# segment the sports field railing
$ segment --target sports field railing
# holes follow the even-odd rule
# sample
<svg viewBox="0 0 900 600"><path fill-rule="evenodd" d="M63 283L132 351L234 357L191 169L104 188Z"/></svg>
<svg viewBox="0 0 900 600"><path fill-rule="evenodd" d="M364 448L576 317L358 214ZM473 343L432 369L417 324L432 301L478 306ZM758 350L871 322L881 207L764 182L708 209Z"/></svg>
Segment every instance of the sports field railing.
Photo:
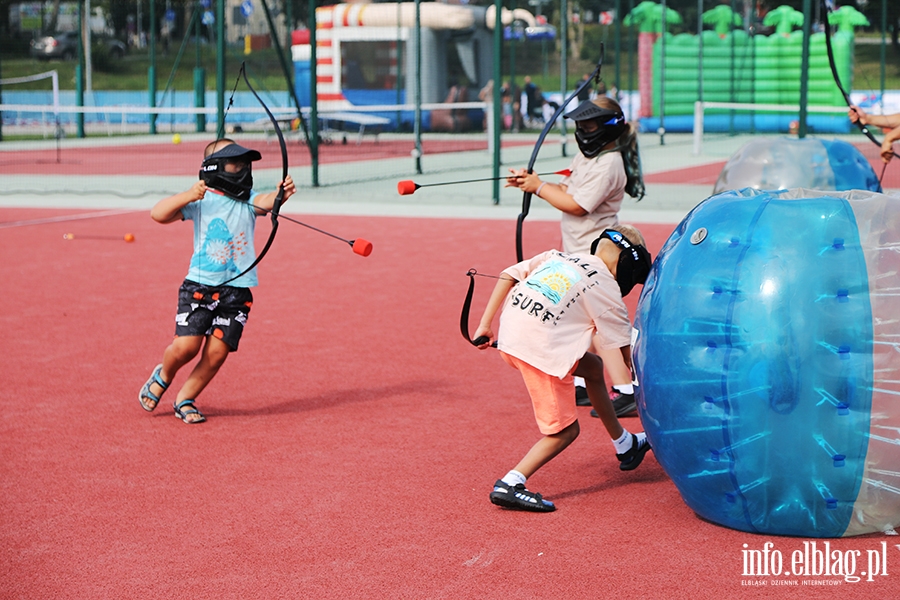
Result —
<svg viewBox="0 0 900 600"><path fill-rule="evenodd" d="M696 101L694 105L693 130L693 155L700 155L702 151L702 142L704 134L704 118L707 110L714 109L737 111L747 113L776 113L784 115L786 119L798 119L801 107L797 105L764 104ZM806 110L810 113L835 114L846 114L848 107L830 106L807 106ZM784 127L784 133L788 133L788 128Z"/></svg>
<svg viewBox="0 0 900 600"><path fill-rule="evenodd" d="M423 124L418 140L409 121L417 107L413 104L350 106L317 110L318 162L315 168L320 186L415 176L420 165L422 173L436 173L460 169L489 168L492 162L492 135L481 120L487 104L480 102L421 104ZM87 146L127 146L151 140L166 143L178 135L183 140L212 139L217 133L217 108L118 105L86 106L8 103L0 105L3 121L3 139L0 151L30 149L54 140L57 160L66 160L66 154ZM261 106L251 107L233 105L226 114L224 135L253 143L252 138L272 144L274 127ZM292 168L303 180L308 178L302 171L313 171L311 152L306 146L306 136L298 121L296 109L291 107L270 107L289 145L289 157ZM106 165L112 175L130 172L129 150L123 150ZM134 137L149 135L151 114L156 116L156 133L140 142ZM77 139L78 115L83 115L85 139ZM196 118L199 114L205 116L205 125L198 134ZM454 130L463 114L470 115L458 132ZM304 107L302 114L309 130L310 110ZM403 119L403 131L396 132L396 123ZM429 131L439 122L442 132ZM414 159L421 148L421 160Z"/></svg>

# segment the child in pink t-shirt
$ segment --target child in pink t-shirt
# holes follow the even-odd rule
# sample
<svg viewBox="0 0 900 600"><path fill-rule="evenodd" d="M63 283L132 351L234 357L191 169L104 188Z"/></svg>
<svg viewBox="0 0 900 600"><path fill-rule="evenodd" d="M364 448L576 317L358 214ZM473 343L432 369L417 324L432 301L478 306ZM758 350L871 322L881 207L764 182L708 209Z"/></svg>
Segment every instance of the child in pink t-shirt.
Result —
<svg viewBox="0 0 900 600"><path fill-rule="evenodd" d="M592 100L586 100L564 116L576 123L575 137L581 152L574 156L569 167L570 174L557 183L543 182L537 174L521 170L510 169L511 176L507 180L506 187L517 187L542 199L561 211L562 251L569 253L587 253L591 242L606 229L618 227L618 215L625 193L639 200L645 195L641 169L637 130L634 124L627 121L619 104L609 97L600 96ZM615 350L608 352L597 346L593 349L602 359L612 385L617 416L624 416L635 412L633 376L631 371ZM576 385L577 405L588 405L583 385L578 379ZM591 411L591 416L600 416L595 411Z"/></svg>
<svg viewBox="0 0 900 600"><path fill-rule="evenodd" d="M571 444L580 432L576 411L573 374L584 378L591 403L612 439L621 470L632 470L638 467L650 446L644 433L633 434L621 427L605 386L602 359L588 351L593 343L604 349L618 349L630 366L631 326L623 298L635 284L645 282L652 262L640 232L630 225L619 225L616 230L606 229L594 243L591 254L548 251L504 270L489 300L475 335L485 340L478 348L487 348L495 338L491 327L494 316L503 306L497 345L505 362L521 372L530 395L539 429L544 435L506 476L497 481L490 496L491 502L502 507L541 512L554 511L555 505L525 487L526 479Z"/></svg>

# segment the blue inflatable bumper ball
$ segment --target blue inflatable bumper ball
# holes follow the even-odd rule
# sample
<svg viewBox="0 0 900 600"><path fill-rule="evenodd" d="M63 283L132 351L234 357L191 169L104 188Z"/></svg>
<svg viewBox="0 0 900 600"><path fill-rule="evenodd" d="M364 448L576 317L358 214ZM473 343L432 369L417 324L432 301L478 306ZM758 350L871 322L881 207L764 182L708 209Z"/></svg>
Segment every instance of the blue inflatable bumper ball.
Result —
<svg viewBox="0 0 900 600"><path fill-rule="evenodd" d="M842 537L889 530L900 524L900 201L881 194L861 191L827 193L802 188L769 193L746 189L716 195L700 203L680 224L661 250L642 292L635 321L638 334L633 356L639 382L638 407L658 462L675 483L688 506L705 519L740 531L809 537Z"/></svg>
<svg viewBox="0 0 900 600"><path fill-rule="evenodd" d="M767 190L799 188L845 191L858 189L882 192L879 179L869 162L857 148L848 142L808 138L800 139L782 137L756 139L746 144L731 157L723 168L712 192L716 194L729 190L748 188Z"/></svg>

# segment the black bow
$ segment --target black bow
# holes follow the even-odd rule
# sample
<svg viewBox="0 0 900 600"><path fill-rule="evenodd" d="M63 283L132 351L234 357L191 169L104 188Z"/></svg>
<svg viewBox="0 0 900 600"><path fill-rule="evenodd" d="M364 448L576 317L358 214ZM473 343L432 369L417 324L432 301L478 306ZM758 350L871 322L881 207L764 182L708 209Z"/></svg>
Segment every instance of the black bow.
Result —
<svg viewBox="0 0 900 600"><path fill-rule="evenodd" d="M480 336L474 340L471 339L468 326L471 303L473 297L475 285L475 275L479 275L474 268L469 270L466 274L470 279L468 288L461 313L460 324L460 329L462 334L466 341L477 347L489 341L486 336ZM491 347L497 347L496 340Z"/></svg>
<svg viewBox="0 0 900 600"><path fill-rule="evenodd" d="M270 211L272 228L269 236L263 248L251 265L239 274L219 285L225 285L243 276L259 264L270 248L276 235L278 227L278 216L284 194L284 182L287 178L288 172L288 162L287 149L283 134L277 120L251 84L247 76L244 63L242 63L239 78L242 76L246 85L263 108L273 126L279 142L282 161L282 181L274 200L273 207ZM229 108L235 94L233 89L232 97L229 101Z"/></svg>
<svg viewBox="0 0 900 600"><path fill-rule="evenodd" d="M527 168L527 173L532 173L540 149L546 137L560 115L565 109L569 102L578 95L581 91L595 80L599 82L604 52L604 45L600 43L600 58L594 70L587 79L582 82L560 105L545 125L537 140L532 152ZM517 262L521 262L524 258L522 246L522 229L524 220L529 213L532 194L531 192L523 192L522 210L517 219L516 232L516 250Z"/></svg>

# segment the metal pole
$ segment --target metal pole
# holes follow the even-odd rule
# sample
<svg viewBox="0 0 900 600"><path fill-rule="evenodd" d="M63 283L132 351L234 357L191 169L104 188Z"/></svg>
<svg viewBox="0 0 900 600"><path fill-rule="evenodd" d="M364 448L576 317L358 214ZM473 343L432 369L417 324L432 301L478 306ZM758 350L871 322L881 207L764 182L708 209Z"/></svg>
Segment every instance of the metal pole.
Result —
<svg viewBox="0 0 900 600"><path fill-rule="evenodd" d="M415 0L415 114L414 131L415 147L413 152L415 160L415 168L417 174L422 174L422 167L421 158L422 154L421 137L421 107L422 99L421 86L422 82L421 73L421 37L420 0Z"/></svg>
<svg viewBox="0 0 900 600"><path fill-rule="evenodd" d="M801 140L807 136L807 118L808 86L809 47L811 32L811 24L812 18L810 0L803 0L803 13L804 17L803 32L803 38L801 62L800 77L799 121L798 136ZM825 35L830 35L828 28L826 14L825 19Z"/></svg>
<svg viewBox="0 0 900 600"><path fill-rule="evenodd" d="M737 102L735 91L735 76L736 72L735 61L735 53L736 41L733 23L729 23L730 47L731 52L730 59L729 101L733 103ZM734 120L736 115L734 109L729 112L729 135L736 135ZM731 0L731 4L732 12L734 12L736 0Z"/></svg>
<svg viewBox="0 0 900 600"><path fill-rule="evenodd" d="M200 108L205 107L205 95L206 75L205 70L202 65L202 59L200 38L201 32L201 9L199 4L196 4L194 10L192 18L195 29L195 60L194 77L195 107ZM196 124L195 127L196 133L204 132L206 127L206 114L198 113L195 119Z"/></svg>
<svg viewBox="0 0 900 600"><path fill-rule="evenodd" d="M885 75L886 53L887 5L887 0L882 0L882 27L882 40L880 52L880 103L881 113L884 114Z"/></svg>
<svg viewBox="0 0 900 600"><path fill-rule="evenodd" d="M403 67L405 58L403 52L403 42L401 38L401 17L402 13L401 9L402 5L399 1L396 4L396 23L397 21L395 46L397 55L396 58L397 71L395 79L395 102L398 107L402 104L402 86L405 82L401 76L404 71ZM402 124L402 112L399 107L396 112L397 126L399 131ZM314 4L314 0L310 0L310 4Z"/></svg>
<svg viewBox="0 0 900 600"><path fill-rule="evenodd" d="M698 101L703 102L703 53L704 49L703 38L703 23L702 19L703 7L703 0L697 0L697 24L699 51L698 76Z"/></svg>
<svg viewBox="0 0 900 600"><path fill-rule="evenodd" d="M510 79L510 88L511 102L514 108L517 99L520 104L519 116L513 112L512 131L518 131L517 123L521 112L521 93L518 94L518 98L514 95L516 90L516 41L515 37L516 33L515 25L513 22L510 26L512 36L508 44L509 51ZM513 10L516 6L515 0L511 1Z"/></svg>
<svg viewBox="0 0 900 600"><path fill-rule="evenodd" d="M291 0L284 0L285 21L286 29L286 47L289 53L292 55L293 38L294 22L292 7L293 3ZM292 94L288 93L287 102L290 103ZM302 114L297 116L302 119ZM291 60L291 64L293 65L293 60Z"/></svg>
<svg viewBox="0 0 900 600"><path fill-rule="evenodd" d="M152 109L156 107L156 94L157 90L156 69L156 0L149 0L149 8L150 22L149 26L150 64L148 72L149 94L149 105ZM150 122L149 133L154 134L157 132L156 127L157 114L151 112L150 117Z"/></svg>
<svg viewBox="0 0 900 600"><path fill-rule="evenodd" d="M560 68L560 81L561 95L564 101L567 95L567 56L568 34L568 5L567 0L561 0L561 4L560 29L561 33L560 40L561 45ZM561 157L567 157L566 140L567 136L565 119L560 119L561 149Z"/></svg>
<svg viewBox="0 0 900 600"><path fill-rule="evenodd" d="M492 175L494 179L492 193L493 204L497 205L500 201L500 182L499 177L501 158L500 148L501 144L502 114L502 100L501 93L502 71L501 57L502 49L502 21L501 16L502 0L494 0L495 18L493 36L493 73L494 83L492 91L492 113L490 117L493 121L493 165Z"/></svg>
<svg viewBox="0 0 900 600"><path fill-rule="evenodd" d="M318 155L319 135L317 109L318 100L317 93L317 84L316 67L317 61L316 12L316 0L308 0L308 20L310 51L310 126L309 135L313 160L311 178L313 187L319 187L319 170Z"/></svg>
<svg viewBox="0 0 900 600"><path fill-rule="evenodd" d="M661 5L662 9L661 24L660 67L660 119L658 132L661 146L665 144L665 128L664 124L665 112L665 44L667 28L667 9L666 0L662 0Z"/></svg>
<svg viewBox="0 0 900 600"><path fill-rule="evenodd" d="M83 50L85 58L83 65L85 69L85 83L86 91L90 94L92 91L92 63L91 32L90 20L91 12L91 0L85 0L84 7L84 13L86 17L82 19Z"/></svg>
<svg viewBox="0 0 900 600"><path fill-rule="evenodd" d="M636 46L634 33L635 27L634 22L629 28L629 74L628 83L629 95L628 108L629 114L628 119L632 121L635 117L633 108L634 90L634 65L635 55L637 51ZM634 0L629 0L629 15L634 9Z"/></svg>
<svg viewBox="0 0 900 600"><path fill-rule="evenodd" d="M84 82L83 78L84 60L83 30L84 14L84 6L79 7L78 18L79 34L77 63L75 76L76 96L76 105L80 107L84 107ZM84 112L76 114L77 138L85 138L84 119Z"/></svg>
<svg viewBox="0 0 900 600"><path fill-rule="evenodd" d="M217 128L219 138L224 135L225 103L225 39L225 0L216 0L216 74L217 116Z"/></svg>
<svg viewBox="0 0 900 600"><path fill-rule="evenodd" d="M614 17L615 21L614 34L614 47L616 56L615 69L615 81L613 82L616 89L616 93L613 99L619 102L619 91L621 83L621 0L615 0L614 7L615 14Z"/></svg>

